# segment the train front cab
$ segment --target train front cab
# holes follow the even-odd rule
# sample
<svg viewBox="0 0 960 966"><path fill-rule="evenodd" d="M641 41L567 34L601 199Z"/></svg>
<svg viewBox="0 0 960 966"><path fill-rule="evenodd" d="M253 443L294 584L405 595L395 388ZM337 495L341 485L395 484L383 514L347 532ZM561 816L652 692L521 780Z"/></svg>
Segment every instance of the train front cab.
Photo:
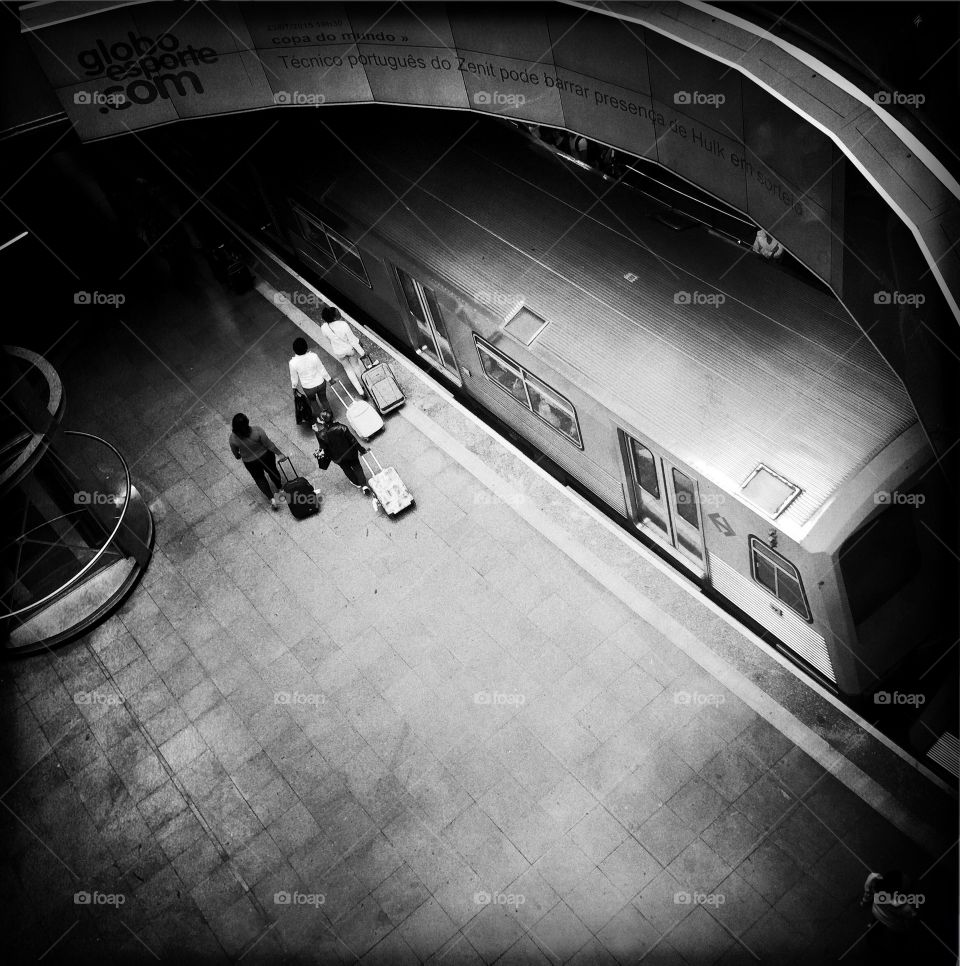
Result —
<svg viewBox="0 0 960 966"><path fill-rule="evenodd" d="M924 648L929 651L931 664L956 641L957 564L949 543L954 514L949 493L932 461L932 453L919 425L915 424L883 450L836 494L805 537L804 546L816 559L829 562L820 568L825 573L823 595L827 605L828 640L841 691L849 695L869 695L880 689L894 689L898 672L905 660Z"/></svg>

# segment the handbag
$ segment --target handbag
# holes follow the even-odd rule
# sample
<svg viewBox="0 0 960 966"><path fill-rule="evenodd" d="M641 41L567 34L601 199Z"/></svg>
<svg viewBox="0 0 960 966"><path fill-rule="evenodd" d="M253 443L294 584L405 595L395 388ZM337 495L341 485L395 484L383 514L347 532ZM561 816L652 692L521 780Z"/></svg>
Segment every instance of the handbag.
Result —
<svg viewBox="0 0 960 966"><path fill-rule="evenodd" d="M313 416L311 407L307 398L295 388L293 391L295 406L295 417L297 426L304 422L312 422Z"/></svg>
<svg viewBox="0 0 960 966"><path fill-rule="evenodd" d="M329 467L331 460L327 455L325 449L318 449L314 455L317 461L319 469L324 471Z"/></svg>

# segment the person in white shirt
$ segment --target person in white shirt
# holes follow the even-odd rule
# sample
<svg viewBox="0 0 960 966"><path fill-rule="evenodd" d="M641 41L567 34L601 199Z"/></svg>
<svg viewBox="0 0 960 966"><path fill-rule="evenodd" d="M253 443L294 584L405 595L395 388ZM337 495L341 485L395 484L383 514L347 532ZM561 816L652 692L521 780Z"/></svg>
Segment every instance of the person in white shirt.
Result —
<svg viewBox="0 0 960 966"><path fill-rule="evenodd" d="M295 390L299 390L307 399L315 417L327 408L326 384L330 377L317 354L309 350L306 340L299 336L293 343L294 356L289 360L289 368L292 386Z"/></svg>
<svg viewBox="0 0 960 966"><path fill-rule="evenodd" d="M360 342L350 326L341 318L337 307L329 305L323 308L321 314L323 321L321 331L330 344L332 354L340 362L356 391L361 397L365 397L366 393L361 378L364 368L360 360L365 354Z"/></svg>
<svg viewBox="0 0 960 966"><path fill-rule="evenodd" d="M782 257L784 250L784 246L778 241L767 231L761 228L757 233L752 248L756 252L766 259L771 260L778 260Z"/></svg>

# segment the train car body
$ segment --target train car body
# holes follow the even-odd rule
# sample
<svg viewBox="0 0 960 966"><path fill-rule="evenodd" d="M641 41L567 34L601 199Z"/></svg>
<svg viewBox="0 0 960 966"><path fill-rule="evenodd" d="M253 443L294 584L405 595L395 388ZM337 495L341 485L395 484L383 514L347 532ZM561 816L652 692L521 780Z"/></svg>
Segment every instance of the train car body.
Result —
<svg viewBox="0 0 960 966"><path fill-rule="evenodd" d="M833 296L749 255L739 256L715 236L673 230L656 220L649 200L622 189L605 199L602 179L550 165L529 141L465 136L451 144L437 125L437 136L382 140L372 136L337 162L328 158L262 181L278 235L306 272L322 279L418 355L453 391L470 397L530 442L574 480L686 571L774 636L807 670L848 697L876 691L906 656L941 634L935 602L953 592L939 539L946 500L927 442L900 382Z"/></svg>

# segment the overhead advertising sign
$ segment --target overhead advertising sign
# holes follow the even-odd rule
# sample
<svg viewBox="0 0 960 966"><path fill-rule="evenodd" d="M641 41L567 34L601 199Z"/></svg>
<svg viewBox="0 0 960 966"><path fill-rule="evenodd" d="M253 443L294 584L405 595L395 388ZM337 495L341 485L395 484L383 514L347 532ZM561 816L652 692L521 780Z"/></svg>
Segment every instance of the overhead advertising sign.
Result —
<svg viewBox="0 0 960 966"><path fill-rule="evenodd" d="M734 70L642 27L559 4L404 4L304 2L197 5L140 4L42 30L35 39L36 54L82 139L100 139L181 119L266 108L378 103L468 110L567 129L660 164L743 211L772 232L824 279L837 284L833 253L837 250L839 191L835 150L828 138Z"/></svg>

